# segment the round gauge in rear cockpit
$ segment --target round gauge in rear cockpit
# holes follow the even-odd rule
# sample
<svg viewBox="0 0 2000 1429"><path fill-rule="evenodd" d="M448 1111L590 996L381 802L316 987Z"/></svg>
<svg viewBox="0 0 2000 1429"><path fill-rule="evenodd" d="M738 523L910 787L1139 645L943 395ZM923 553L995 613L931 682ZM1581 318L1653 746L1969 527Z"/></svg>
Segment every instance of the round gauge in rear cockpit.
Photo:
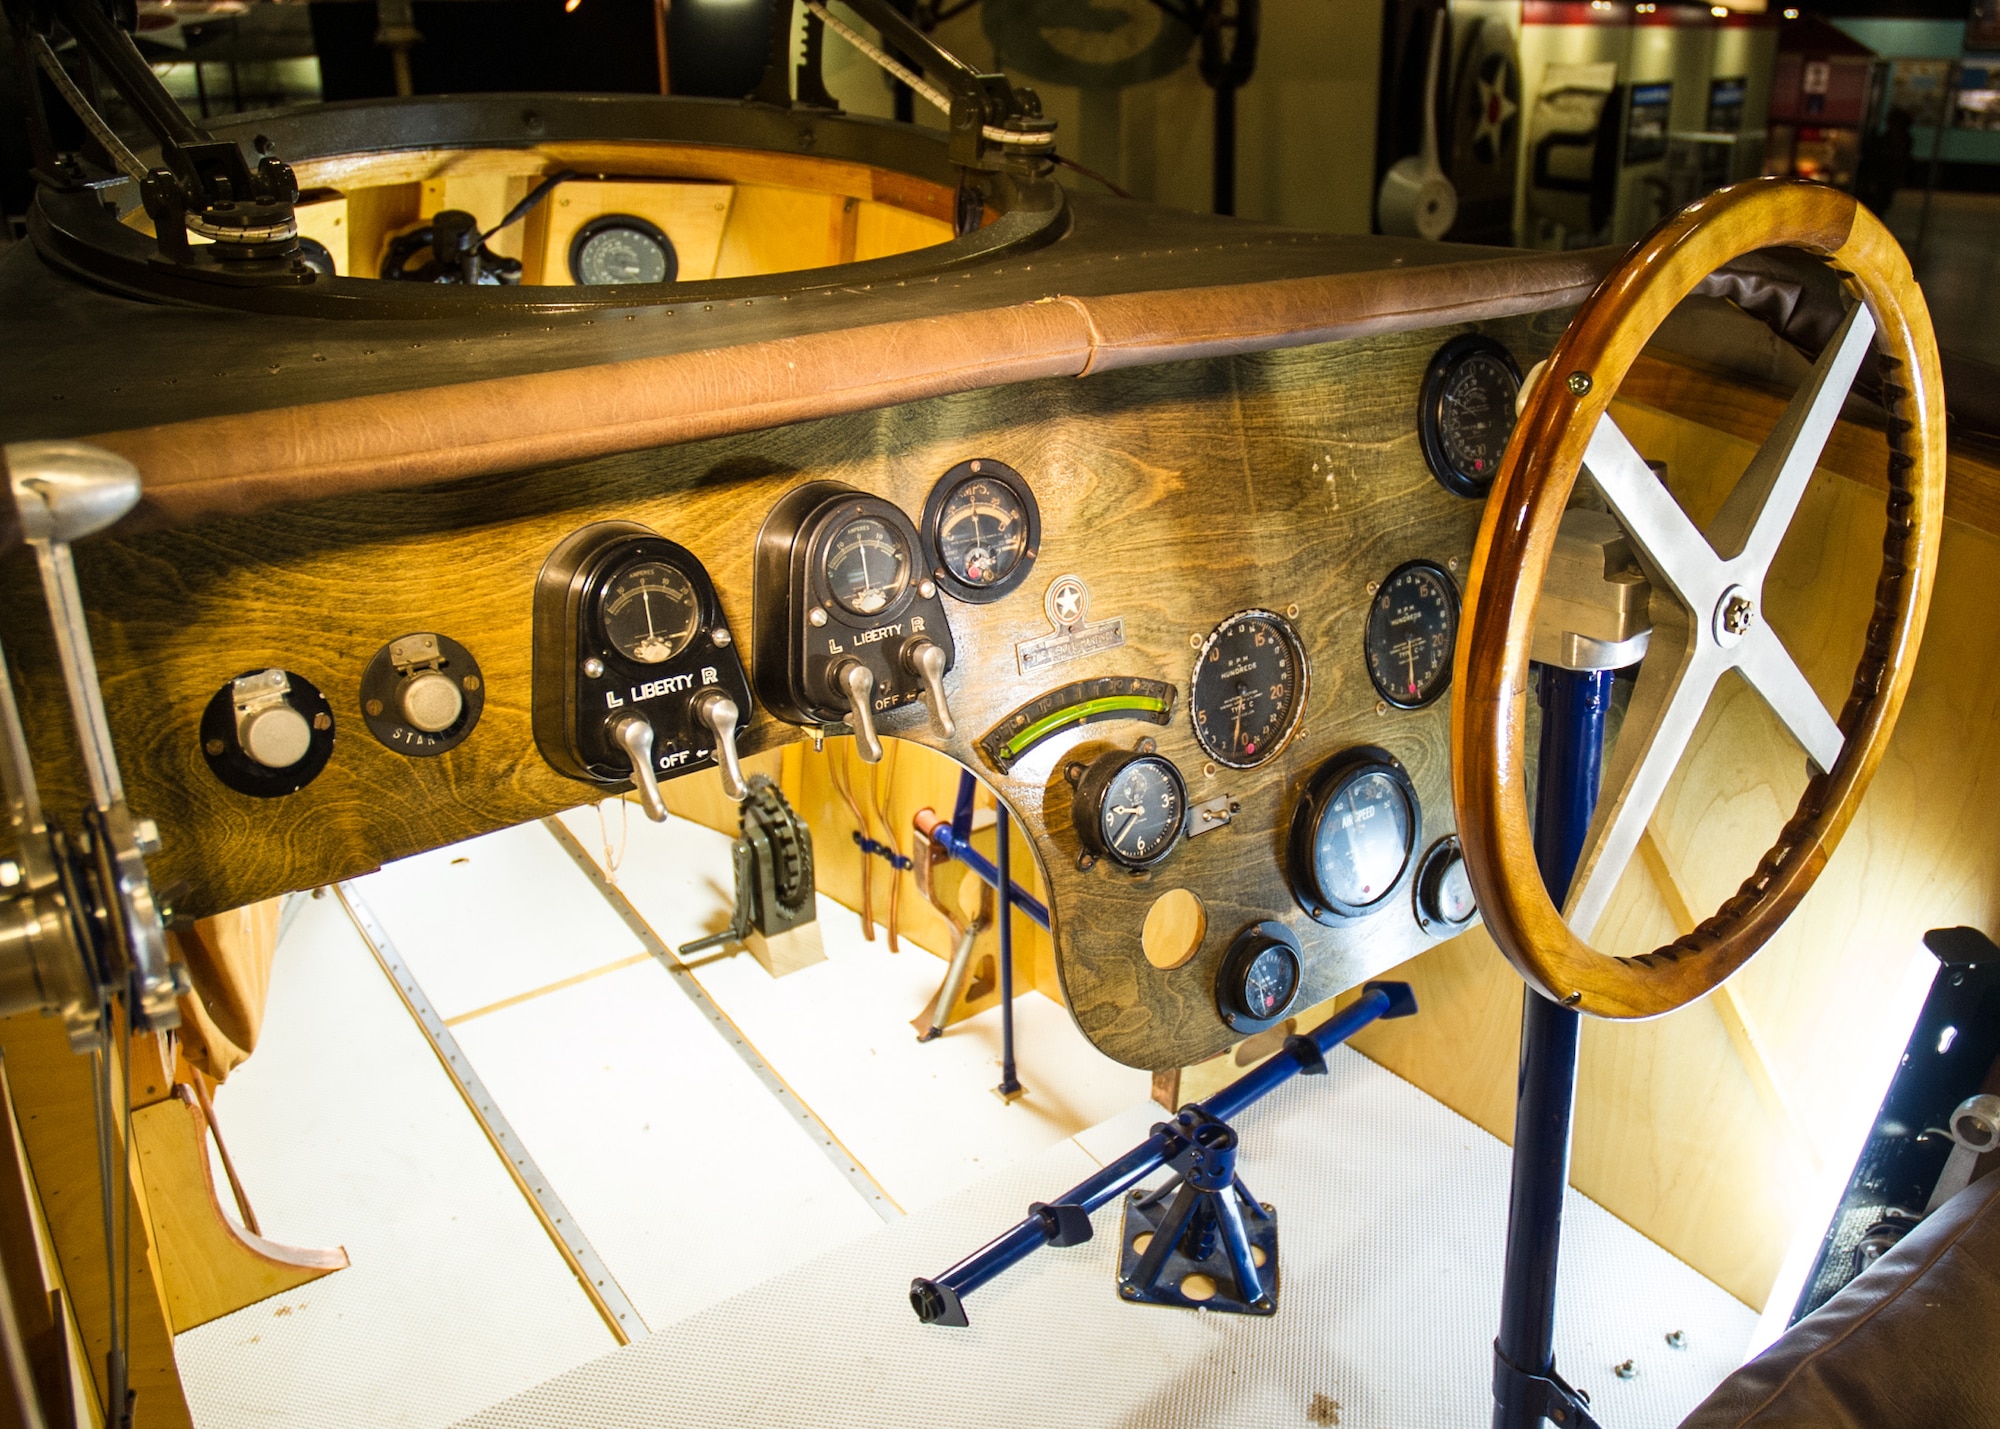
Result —
<svg viewBox="0 0 2000 1429"><path fill-rule="evenodd" d="M1237 769L1262 765L1282 748L1296 728L1304 706L1308 668L1299 638L1282 616L1253 609L1229 617L1210 634L1198 650L1190 688L1190 705L1195 735L1206 752L1219 763Z"/></svg>
<svg viewBox="0 0 2000 1429"><path fill-rule="evenodd" d="M1436 480L1458 496L1483 497L1491 485L1515 423L1515 404L1521 385L1520 371L1509 352L1497 342L1477 334L1466 334L1447 342L1433 357L1422 384L1419 412L1419 437L1425 459Z"/></svg>
<svg viewBox="0 0 2000 1429"><path fill-rule="evenodd" d="M638 664L659 664L671 659L686 649L700 627L700 601L687 576L672 566L656 561L643 561L626 568L605 585L599 609L604 636L618 653Z"/></svg>
<svg viewBox="0 0 2000 1429"><path fill-rule="evenodd" d="M670 239L657 225L633 215L611 214L592 219L578 230L571 243L568 258L572 279L579 285L657 284L673 281L677 275L677 255Z"/></svg>

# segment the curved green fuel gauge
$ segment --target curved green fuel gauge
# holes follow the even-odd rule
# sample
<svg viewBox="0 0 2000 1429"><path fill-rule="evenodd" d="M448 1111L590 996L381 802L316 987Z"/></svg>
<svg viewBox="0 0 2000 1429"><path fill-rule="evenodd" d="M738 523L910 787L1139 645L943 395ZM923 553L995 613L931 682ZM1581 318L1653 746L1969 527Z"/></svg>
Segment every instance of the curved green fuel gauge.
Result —
<svg viewBox="0 0 2000 1429"><path fill-rule="evenodd" d="M1032 749L1058 733L1076 726L1110 720L1133 720L1165 726L1171 722L1177 696L1175 687L1161 681L1137 677L1111 676L1075 682L1037 696L1008 715L979 739L979 748L996 770L1004 775Z"/></svg>

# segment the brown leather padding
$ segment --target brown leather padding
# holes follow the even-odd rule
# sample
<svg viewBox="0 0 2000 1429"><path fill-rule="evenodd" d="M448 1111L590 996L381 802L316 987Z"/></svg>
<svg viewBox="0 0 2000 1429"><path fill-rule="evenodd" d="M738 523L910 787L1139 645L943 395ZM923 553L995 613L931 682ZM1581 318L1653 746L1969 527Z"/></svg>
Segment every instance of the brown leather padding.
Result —
<svg viewBox="0 0 2000 1429"><path fill-rule="evenodd" d="M1729 1378L1683 1422L1682 1429L1952 1429L2000 1424L2000 1382L1993 1373L1995 1345L2000 1343L2000 1176L1987 1176L1949 1201L1841 1292Z"/></svg>
<svg viewBox="0 0 2000 1429"><path fill-rule="evenodd" d="M144 478L142 502L118 529L129 531L253 513L281 503L507 472L765 428L985 387L1167 361L1296 346L1380 332L1492 319L1579 303L1602 274L1606 254L1500 255L1474 261L1103 297L1054 296L1040 301L675 354L139 428L88 438L134 462Z"/></svg>

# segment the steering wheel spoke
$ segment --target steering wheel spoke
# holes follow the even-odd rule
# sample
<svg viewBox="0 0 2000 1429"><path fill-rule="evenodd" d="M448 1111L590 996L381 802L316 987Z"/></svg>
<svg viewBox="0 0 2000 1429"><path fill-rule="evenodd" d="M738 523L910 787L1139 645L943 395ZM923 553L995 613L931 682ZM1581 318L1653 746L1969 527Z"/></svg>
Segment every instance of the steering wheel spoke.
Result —
<svg viewBox="0 0 2000 1429"><path fill-rule="evenodd" d="M1737 667L1803 748L1821 773L1832 769L1846 741L1836 721L1770 624L1761 622L1753 628L1734 653Z"/></svg>
<svg viewBox="0 0 2000 1429"><path fill-rule="evenodd" d="M1700 612L1710 608L1725 586L1721 564L1712 547L1607 411L1598 419L1583 458L1584 467L1651 568L1689 611Z"/></svg>

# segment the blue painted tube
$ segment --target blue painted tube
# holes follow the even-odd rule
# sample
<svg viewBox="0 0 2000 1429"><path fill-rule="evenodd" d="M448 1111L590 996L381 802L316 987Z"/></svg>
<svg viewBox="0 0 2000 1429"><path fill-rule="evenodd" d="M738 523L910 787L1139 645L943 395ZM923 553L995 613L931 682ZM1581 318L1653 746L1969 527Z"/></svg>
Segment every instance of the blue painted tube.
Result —
<svg viewBox="0 0 2000 1429"><path fill-rule="evenodd" d="M1067 1192L934 1279L918 1279L912 1283L911 1300L918 1317L928 1323L964 1326L963 1298L1047 1243L1078 1243L1089 1236L1087 1223L1077 1238L1063 1241L1061 1210L1078 1206L1085 1212L1097 1210L1157 1170L1181 1150L1182 1137L1163 1129ZM1360 999L1296 1041L1307 1043L1314 1051L1293 1050L1293 1043L1201 1104L1201 1109L1216 1119L1228 1120L1295 1076L1323 1064L1324 1054L1378 1018L1411 1015L1417 1008L1407 983L1370 983Z"/></svg>
<svg viewBox="0 0 2000 1429"><path fill-rule="evenodd" d="M1004 805L996 808L996 844L997 864L994 885L997 891L998 952L1002 1023L1002 1078L998 1090L1003 1097L1012 1097L1022 1090L1017 1076L1014 1038L1012 921L1015 886L1011 877L1011 832L1009 815Z"/></svg>
<svg viewBox="0 0 2000 1429"><path fill-rule="evenodd" d="M1530 1429L1544 1422L1540 1394L1522 1376L1547 1377L1554 1371L1553 1330L1563 1202L1567 1184L1581 1016L1528 987L1524 1000L1510 1203L1499 1335L1496 1340L1494 1429ZM1534 837L1538 865L1552 900L1560 905L1567 895L1598 798L1612 671L1571 671L1545 666L1539 668L1542 733Z"/></svg>
<svg viewBox="0 0 2000 1429"><path fill-rule="evenodd" d="M958 860L990 886L999 887L1000 874L994 863L973 847L968 836L961 836L953 826L940 822L930 836L933 842L947 857ZM1016 883L1011 883L1011 898L1015 909L1045 930L1049 930L1049 915L1045 904L1030 895Z"/></svg>

